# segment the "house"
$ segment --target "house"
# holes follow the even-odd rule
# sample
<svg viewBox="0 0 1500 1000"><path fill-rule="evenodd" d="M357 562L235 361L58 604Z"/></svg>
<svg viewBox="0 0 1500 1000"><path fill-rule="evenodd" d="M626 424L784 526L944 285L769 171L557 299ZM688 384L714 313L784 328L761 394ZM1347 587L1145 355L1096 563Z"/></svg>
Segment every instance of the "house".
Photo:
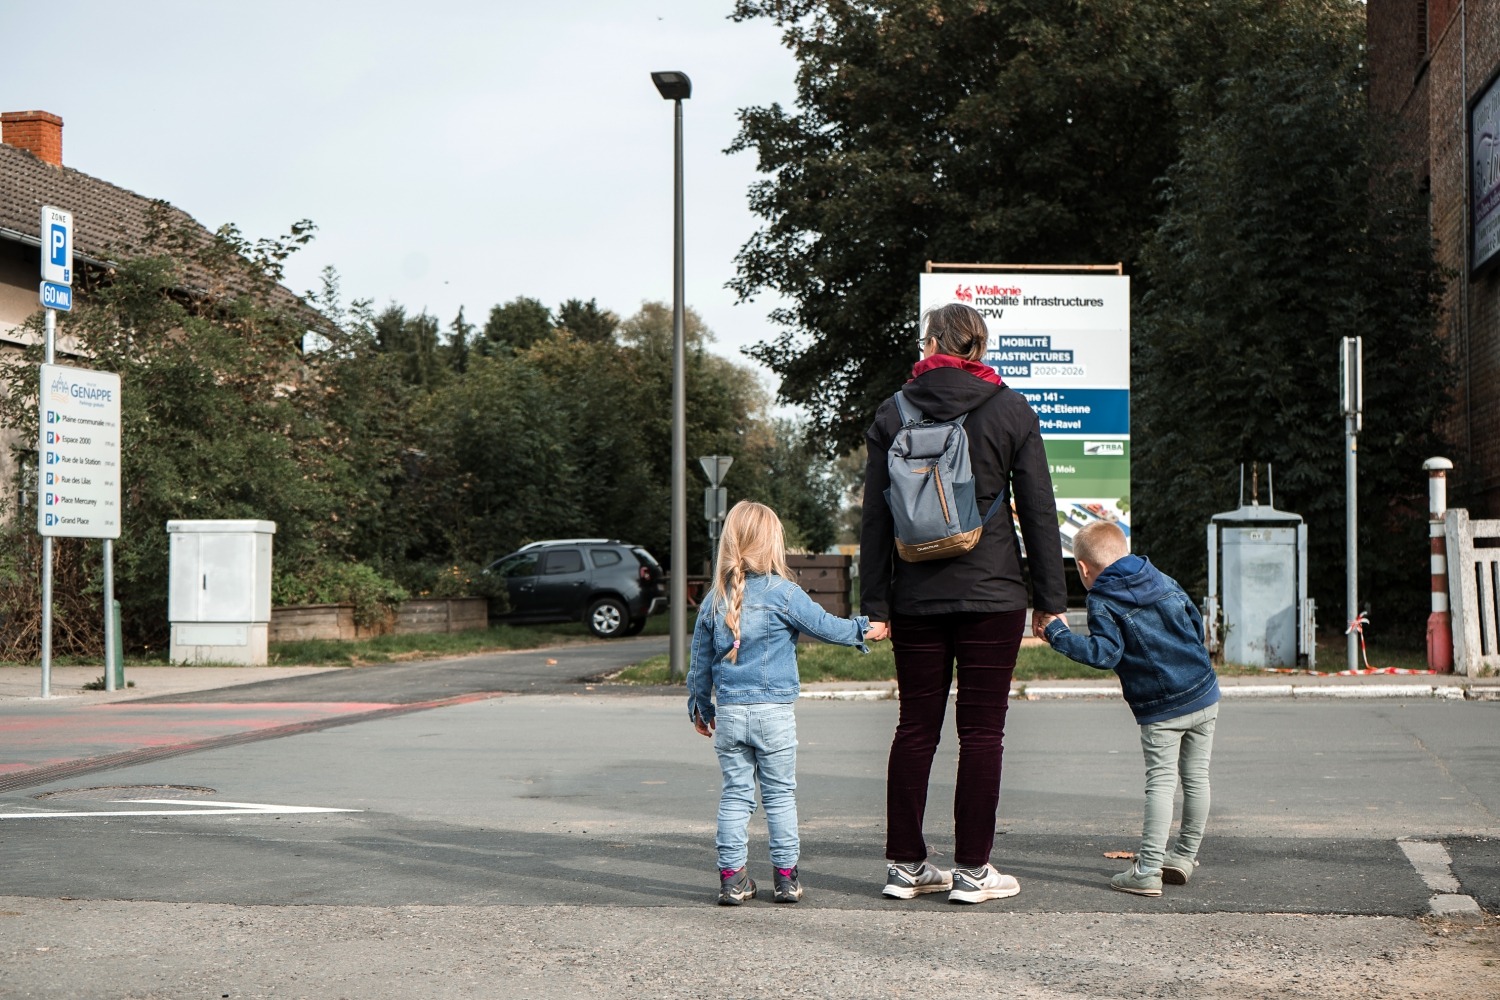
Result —
<svg viewBox="0 0 1500 1000"><path fill-rule="evenodd" d="M0 357L38 343L42 335L24 325L40 311L40 209L44 204L71 211L74 221L75 289L82 278L86 296L88 279L106 280L111 263L150 250L154 239L168 232L209 243L215 235L178 209L162 201L151 199L63 165L63 120L55 114L36 110L0 113ZM184 271L183 295L200 295L248 289L249 283L211 273L190 263ZM20 431L0 427L0 486L8 491L14 481L13 446L19 441ZM66 365L77 346L68 338L65 312L57 325L57 361ZM271 294L291 304L299 300L278 284ZM308 309L309 326L316 320Z"/></svg>
<svg viewBox="0 0 1500 1000"><path fill-rule="evenodd" d="M1439 329L1455 371L1455 401L1443 429L1453 446L1452 502L1483 518L1500 518L1500 0L1367 0L1367 34L1371 108L1398 121L1401 162L1428 194L1433 237L1439 261L1448 274Z"/></svg>

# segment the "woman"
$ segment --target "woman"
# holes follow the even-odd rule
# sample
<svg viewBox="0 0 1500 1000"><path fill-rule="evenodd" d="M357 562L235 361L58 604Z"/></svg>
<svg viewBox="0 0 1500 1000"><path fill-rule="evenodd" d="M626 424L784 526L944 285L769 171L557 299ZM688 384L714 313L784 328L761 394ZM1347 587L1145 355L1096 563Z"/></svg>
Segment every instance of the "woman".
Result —
<svg viewBox="0 0 1500 1000"><path fill-rule="evenodd" d="M990 518L976 547L957 557L910 563L896 557L893 520L884 495L889 485L887 450L902 421L894 399L882 403L867 434L867 460L860 556L861 608L872 624L866 639L892 638L900 697L899 719L888 762L886 858L890 861L884 895L895 899L948 890L950 902L973 903L1018 894L1018 882L990 865L1000 790L1004 726L1010 687L1028 604L1015 520L1025 543L1036 610L1059 615L1066 610L1066 592L1055 503L1037 416L1022 395L1005 386L994 369L982 363L989 336L982 317L971 306L953 304L927 311L922 321L922 357L902 390L908 402L932 421L949 421L963 414L980 513L997 503L1014 506L1016 516ZM954 807L955 843L952 872L930 865L923 823L931 765L939 741L955 664L958 673L957 724L960 746Z"/></svg>

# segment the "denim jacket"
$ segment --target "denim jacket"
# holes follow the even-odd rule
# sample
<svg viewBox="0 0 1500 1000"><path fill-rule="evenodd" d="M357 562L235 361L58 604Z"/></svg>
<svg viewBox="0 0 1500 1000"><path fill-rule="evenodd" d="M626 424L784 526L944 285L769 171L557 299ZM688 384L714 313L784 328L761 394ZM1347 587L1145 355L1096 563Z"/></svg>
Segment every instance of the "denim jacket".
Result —
<svg viewBox="0 0 1500 1000"><path fill-rule="evenodd" d="M773 574L747 576L740 620L740 645L736 663L724 659L733 647L734 636L724 623L724 608L716 593L711 590L701 603L694 630L690 668L686 679L690 720L696 712L706 723L716 718L712 694L716 691L719 704L793 703L800 691L795 645L800 634L807 634L824 642L855 647L868 654L863 638L869 620L863 616L845 620L823 610L795 583Z"/></svg>
<svg viewBox="0 0 1500 1000"><path fill-rule="evenodd" d="M1139 724L1159 722L1187 715L1220 701L1219 685L1205 646L1201 614L1175 581L1158 570L1143 557L1128 554L1100 571L1087 597L1089 636L1074 635L1061 618L1049 623L1044 634L1053 648L1072 659L1100 669L1115 669L1120 679L1122 691Z"/></svg>

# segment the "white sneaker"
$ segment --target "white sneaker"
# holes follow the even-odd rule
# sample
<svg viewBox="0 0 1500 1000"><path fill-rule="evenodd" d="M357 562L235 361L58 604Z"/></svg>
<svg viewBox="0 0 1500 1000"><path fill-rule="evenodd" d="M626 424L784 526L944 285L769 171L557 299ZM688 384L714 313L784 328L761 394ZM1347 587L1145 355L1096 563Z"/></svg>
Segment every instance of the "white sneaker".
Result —
<svg viewBox="0 0 1500 1000"><path fill-rule="evenodd" d="M1019 893L1021 887L1014 877L998 872L990 863L977 870L954 869L952 873L952 887L948 898L950 903L978 903L986 900L1010 897Z"/></svg>
<svg viewBox="0 0 1500 1000"><path fill-rule="evenodd" d="M882 894L888 898L909 899L921 894L951 890L953 881L951 872L937 868L925 862L915 866L891 863L888 867L888 878Z"/></svg>

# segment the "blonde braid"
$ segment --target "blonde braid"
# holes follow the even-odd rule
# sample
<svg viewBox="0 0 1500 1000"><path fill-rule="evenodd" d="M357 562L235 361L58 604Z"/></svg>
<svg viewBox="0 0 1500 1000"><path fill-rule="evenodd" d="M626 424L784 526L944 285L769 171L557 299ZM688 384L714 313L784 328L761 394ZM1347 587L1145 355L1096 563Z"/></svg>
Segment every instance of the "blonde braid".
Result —
<svg viewBox="0 0 1500 1000"><path fill-rule="evenodd" d="M734 637L735 643L726 656L729 662L736 663L739 649L740 631L740 623L745 587L745 574L742 566L735 565L728 568L726 575L727 589L725 596L725 612L724 623Z"/></svg>

